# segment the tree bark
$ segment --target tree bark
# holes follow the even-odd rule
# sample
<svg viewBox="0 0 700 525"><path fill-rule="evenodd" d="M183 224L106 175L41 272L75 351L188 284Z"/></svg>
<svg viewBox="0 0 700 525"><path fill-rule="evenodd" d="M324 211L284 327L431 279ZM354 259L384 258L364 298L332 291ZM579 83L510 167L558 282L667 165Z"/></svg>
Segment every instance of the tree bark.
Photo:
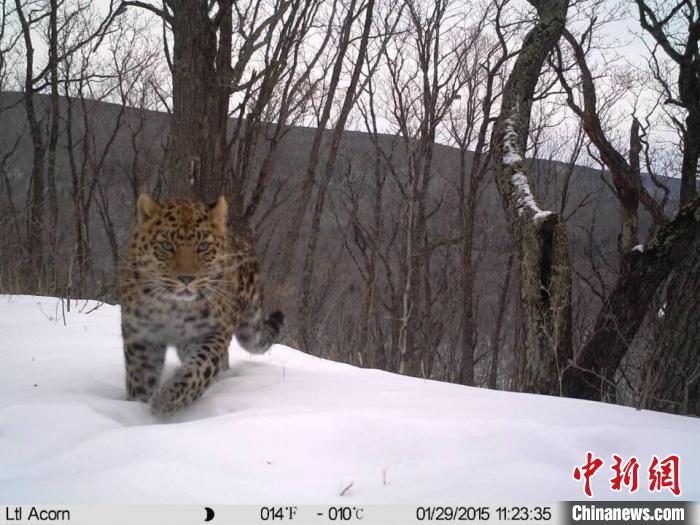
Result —
<svg viewBox="0 0 700 525"><path fill-rule="evenodd" d="M676 218L662 226L645 246L643 252L633 251L628 253L627 271L623 273L599 313L592 336L576 357L575 365L566 370L563 382L563 391L566 396L588 399L601 399L611 389L616 371L641 325L654 294L668 277L672 269L678 266L688 255L700 231L700 199L696 199L693 203L681 209ZM682 292L691 296L690 289Z"/></svg>
<svg viewBox="0 0 700 525"><path fill-rule="evenodd" d="M675 271L669 283L662 330L658 343L658 349L650 365L656 374L656 387L652 391L653 395L646 407L662 411L700 417L700 236L696 235L685 257Z"/></svg>
<svg viewBox="0 0 700 525"><path fill-rule="evenodd" d="M165 165L168 194L198 198L208 201L214 200L222 191L221 169L215 165L217 147L221 144L220 99L222 78L217 73L217 28L209 17L207 2L202 0L169 2L173 7L173 15L171 23L173 36L173 115L168 148L166 154ZM224 120L228 115L228 98L224 110Z"/></svg>
<svg viewBox="0 0 700 525"><path fill-rule="evenodd" d="M541 210L536 202L533 182L524 161L533 95L544 61L559 39L564 28L569 0L532 0L531 4L538 10L538 21L525 38L523 46L505 87L501 113L496 123L492 139L497 187L501 195L506 217L518 251L521 277L520 292L524 317L524 370L516 385L519 390L535 393L559 395L561 374L571 356L571 268L564 220L552 212Z"/></svg>

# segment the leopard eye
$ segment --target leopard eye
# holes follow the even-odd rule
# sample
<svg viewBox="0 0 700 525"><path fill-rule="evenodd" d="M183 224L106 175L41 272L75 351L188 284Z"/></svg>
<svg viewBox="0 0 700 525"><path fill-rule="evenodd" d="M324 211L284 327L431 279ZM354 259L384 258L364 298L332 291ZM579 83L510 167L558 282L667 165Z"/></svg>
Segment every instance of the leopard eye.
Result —
<svg viewBox="0 0 700 525"><path fill-rule="evenodd" d="M173 252L174 248L173 244L169 241L164 241L160 243L160 246L163 251L169 252Z"/></svg>
<svg viewBox="0 0 700 525"><path fill-rule="evenodd" d="M206 242L200 242L197 247L197 251L200 253L204 253L205 252L209 249L210 245L210 243Z"/></svg>

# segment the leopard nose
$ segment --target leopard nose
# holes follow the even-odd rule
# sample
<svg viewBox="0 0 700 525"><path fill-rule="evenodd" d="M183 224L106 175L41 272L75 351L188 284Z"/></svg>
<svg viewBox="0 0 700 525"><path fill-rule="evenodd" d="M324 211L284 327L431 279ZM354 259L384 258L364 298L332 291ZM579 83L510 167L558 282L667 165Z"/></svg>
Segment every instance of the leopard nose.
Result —
<svg viewBox="0 0 700 525"><path fill-rule="evenodd" d="M195 276L191 275L182 275L178 276L178 278L180 281L186 285L187 285L192 282L195 278Z"/></svg>

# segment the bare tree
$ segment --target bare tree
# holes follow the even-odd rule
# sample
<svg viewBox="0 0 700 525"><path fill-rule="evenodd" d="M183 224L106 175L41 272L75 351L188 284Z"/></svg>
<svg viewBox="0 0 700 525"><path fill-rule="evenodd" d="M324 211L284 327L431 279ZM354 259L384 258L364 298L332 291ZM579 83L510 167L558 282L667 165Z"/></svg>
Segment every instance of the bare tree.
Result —
<svg viewBox="0 0 700 525"><path fill-rule="evenodd" d="M31 266L39 281L43 281L42 271L44 267L43 263L45 226L44 221L44 175L45 141L34 102L34 95L39 89L44 81L43 75L36 76L34 62L33 27L44 18L46 14L25 14L26 6L22 4L20 0L15 0L16 12L20 23L24 42L26 66L24 80L24 103L32 140L33 154L31 181L32 196L30 211L27 248L32 257Z"/></svg>
<svg viewBox="0 0 700 525"><path fill-rule="evenodd" d="M280 0L270 6L258 1L239 4L229 0L210 2L203 0L192 1L168 0L160 7L145 2L124 0L121 7L136 6L156 14L171 32L173 42L171 54L165 29L163 43L172 75L172 123L164 170L169 193L194 196L208 201L214 199L224 191L228 154L228 124L230 99L233 94L242 92L262 78L270 68L251 72L249 66L260 48L270 45L291 5L297 5L291 0ZM241 188L228 188L233 195Z"/></svg>
<svg viewBox="0 0 700 525"><path fill-rule="evenodd" d="M560 215L541 209L537 204L533 182L524 163L527 136L534 93L545 60L558 41L563 31L568 7L568 0L542 0L529 2L537 9L538 20L526 36L503 93L501 112L496 123L491 143L496 173L496 180L511 231L519 254L521 282L520 299L523 303L525 347L524 372L518 386L522 390L536 393L559 394L561 390L560 380L564 369L572 355L571 340L571 269L565 225Z"/></svg>
<svg viewBox="0 0 700 525"><path fill-rule="evenodd" d="M636 117L632 120L630 132L630 144L629 161L615 148L608 138L601 122L597 105L597 98L592 74L587 64L584 47L566 28L563 35L574 51L575 61L581 72L581 86L583 107L578 105L572 88L563 73L560 55L559 65L554 68L567 95L567 104L581 120L583 128L592 144L597 148L601 160L610 172L616 195L620 204L622 216L622 230L619 249L624 272L625 256L639 243L638 224L638 208L641 200L657 224L663 224L666 220L663 210L643 186L640 169L640 158L642 147L640 136L640 124ZM593 29L594 19L584 33L583 40L589 38Z"/></svg>
<svg viewBox="0 0 700 525"><path fill-rule="evenodd" d="M452 108L451 113L450 134L458 146L460 153L458 199L458 212L462 229L461 252L462 335L462 347L458 378L462 384L475 385L474 366L476 342L476 330L474 296L476 273L473 254L476 231L476 220L479 203L479 193L490 165L490 154L487 150L488 142L493 120L493 107L498 102L502 87L499 83L500 76L507 62L514 55L508 51L507 42L508 35L501 31L499 22L504 3L496 1L492 14L490 10L485 13L484 22L491 16L497 31L497 37L494 42L481 37L467 41L463 55L463 65L466 82L459 97L460 108ZM467 156L472 152L471 167L467 170ZM461 109L464 113L459 115Z"/></svg>
<svg viewBox="0 0 700 525"><path fill-rule="evenodd" d="M354 85L345 98L343 123L348 119L348 105L352 107L361 70L366 59L368 41L374 7L374 1L357 4L356 0L351 0L345 9L337 40L335 52L332 62L332 70L324 94L322 109L316 123L316 129L311 147L305 176L299 190L296 206L288 228L288 239L281 257L286 270L288 271L296 253L303 221L312 199L312 195L322 157L322 148L326 131L336 99L336 94L346 60L351 48L351 41L354 36L353 31L358 16L365 12L365 22L362 37L362 53L357 57L354 65L350 67ZM333 27L330 23L324 36L324 45L328 45L333 35ZM333 142L337 144L344 127L335 125ZM335 162L335 155L328 157L327 167L333 168ZM334 1L333 14L336 10L336 5ZM304 263L308 267L310 263Z"/></svg>
<svg viewBox="0 0 700 525"><path fill-rule="evenodd" d="M316 254L321 218L323 214L328 186L335 166L342 135L351 110L354 106L362 70L368 58L367 56L375 4L374 0L369 0L364 4L356 7L353 0L347 14L339 50L339 56L334 67L334 77L337 71L338 76L331 80L332 89L336 89L340 70L338 66L343 64L342 57L346 52L350 42L350 30L353 19L364 11L364 21L356 58L352 66L352 73L332 135L326 160L316 195L316 201L314 206L302 273L298 320L302 344L307 348L312 345L311 333L313 332L311 316L311 283L314 272ZM316 171L312 163L318 162L318 149L324 128L320 127L317 131L312 148L312 156L305 180L307 184ZM333 97L329 93L322 118L329 118ZM306 209L302 204L310 194L304 191L295 219Z"/></svg>
<svg viewBox="0 0 700 525"><path fill-rule="evenodd" d="M58 206L56 188L56 150L58 143L59 123L58 96L60 64L102 36L112 15L112 4L106 18L89 31L76 34L74 30L74 21L83 17L89 5L77 2L50 0L47 6L44 2L15 0L15 9L24 45L24 61L25 69L23 83L24 104L30 131L33 149L31 183L31 201L27 248L31 258L31 267L35 277L43 284L50 284L44 281L50 277L44 263L44 256L49 254L50 267L54 269L53 250L55 246L55 229L58 225ZM35 95L48 87L50 91L51 108L49 114L50 123L47 136L42 128L40 112L37 107ZM34 37L36 32L45 34L48 45L48 57L44 65L37 64ZM45 209L44 194L46 189L49 197L49 235L46 239ZM57 285L54 271L52 286ZM48 18L48 26L43 26Z"/></svg>
<svg viewBox="0 0 700 525"><path fill-rule="evenodd" d="M639 121L633 117L630 132L629 162L625 159L607 137L600 119L593 76L587 64L585 47L590 41L595 19L591 20L580 41L565 29L564 36L573 51L574 60L581 74L582 107L577 103L573 88L565 77L560 54L556 68L561 83L567 95L567 104L581 120L588 137L599 153L601 160L610 171L623 218L620 251L621 269L617 283L606 298L593 329L593 333L575 358L574 365L565 372L564 392L568 395L598 399L615 398L615 375L639 329L656 292L677 265L684 261L680 254L695 246L692 241L698 228L692 217L692 211L682 210L676 218L668 224L662 208L642 185L640 167L643 148ZM642 202L657 224L663 226L643 245L639 245L638 224L638 204ZM697 206L692 202L685 208Z"/></svg>
<svg viewBox="0 0 700 525"><path fill-rule="evenodd" d="M2 232L3 243L0 247L0 258L3 262L3 271L0 275L0 285L2 289L10 291L23 289L26 284L24 277L26 262L25 258L26 230L23 224L21 206L19 196L13 191L12 176L16 173L15 164L18 150L22 136L21 132L16 138L4 137L0 141L0 189L0 232ZM11 66L12 56L17 50L17 42L21 35L13 35L9 24L8 15L12 10L9 0L3 0L0 4L0 92L5 91L9 84L8 80L11 74ZM12 109L12 104L2 100L0 104L0 120L4 120L8 111Z"/></svg>
<svg viewBox="0 0 700 525"><path fill-rule="evenodd" d="M677 97L661 75L657 73L657 78L666 84L665 88L668 95L665 104L677 106L686 110L685 125L677 125L682 135L683 149L683 158L681 170L681 205L692 203L697 194L698 162L700 155L700 7L690 0L680 0L675 3L640 0L635 0L638 10L641 26L656 42L658 46L678 67ZM652 59L658 65L656 46L652 51Z"/></svg>

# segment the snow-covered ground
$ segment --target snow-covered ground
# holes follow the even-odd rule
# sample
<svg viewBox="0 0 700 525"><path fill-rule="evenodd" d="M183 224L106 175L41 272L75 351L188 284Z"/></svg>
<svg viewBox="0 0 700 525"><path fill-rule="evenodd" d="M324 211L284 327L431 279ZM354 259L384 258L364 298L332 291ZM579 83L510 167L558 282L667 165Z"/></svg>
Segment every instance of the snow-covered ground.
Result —
<svg viewBox="0 0 700 525"><path fill-rule="evenodd" d="M405 377L322 360L280 345L264 356L251 356L233 345L230 371L225 372L198 403L165 422L152 417L144 404L125 401L118 307L82 301L74 304L64 323L56 298L0 295L0 503L133 503L322 504L338 502L373 504L548 502L583 499L582 485L571 477L574 466L583 464L588 450L606 462L592 480L595 499L673 499L669 491L649 494L647 469L652 456L680 455L682 500L700 500L700 420L583 401L491 391ZM640 489L633 495L610 492L612 454L638 457ZM169 372L176 366L176 357L169 355Z"/></svg>

